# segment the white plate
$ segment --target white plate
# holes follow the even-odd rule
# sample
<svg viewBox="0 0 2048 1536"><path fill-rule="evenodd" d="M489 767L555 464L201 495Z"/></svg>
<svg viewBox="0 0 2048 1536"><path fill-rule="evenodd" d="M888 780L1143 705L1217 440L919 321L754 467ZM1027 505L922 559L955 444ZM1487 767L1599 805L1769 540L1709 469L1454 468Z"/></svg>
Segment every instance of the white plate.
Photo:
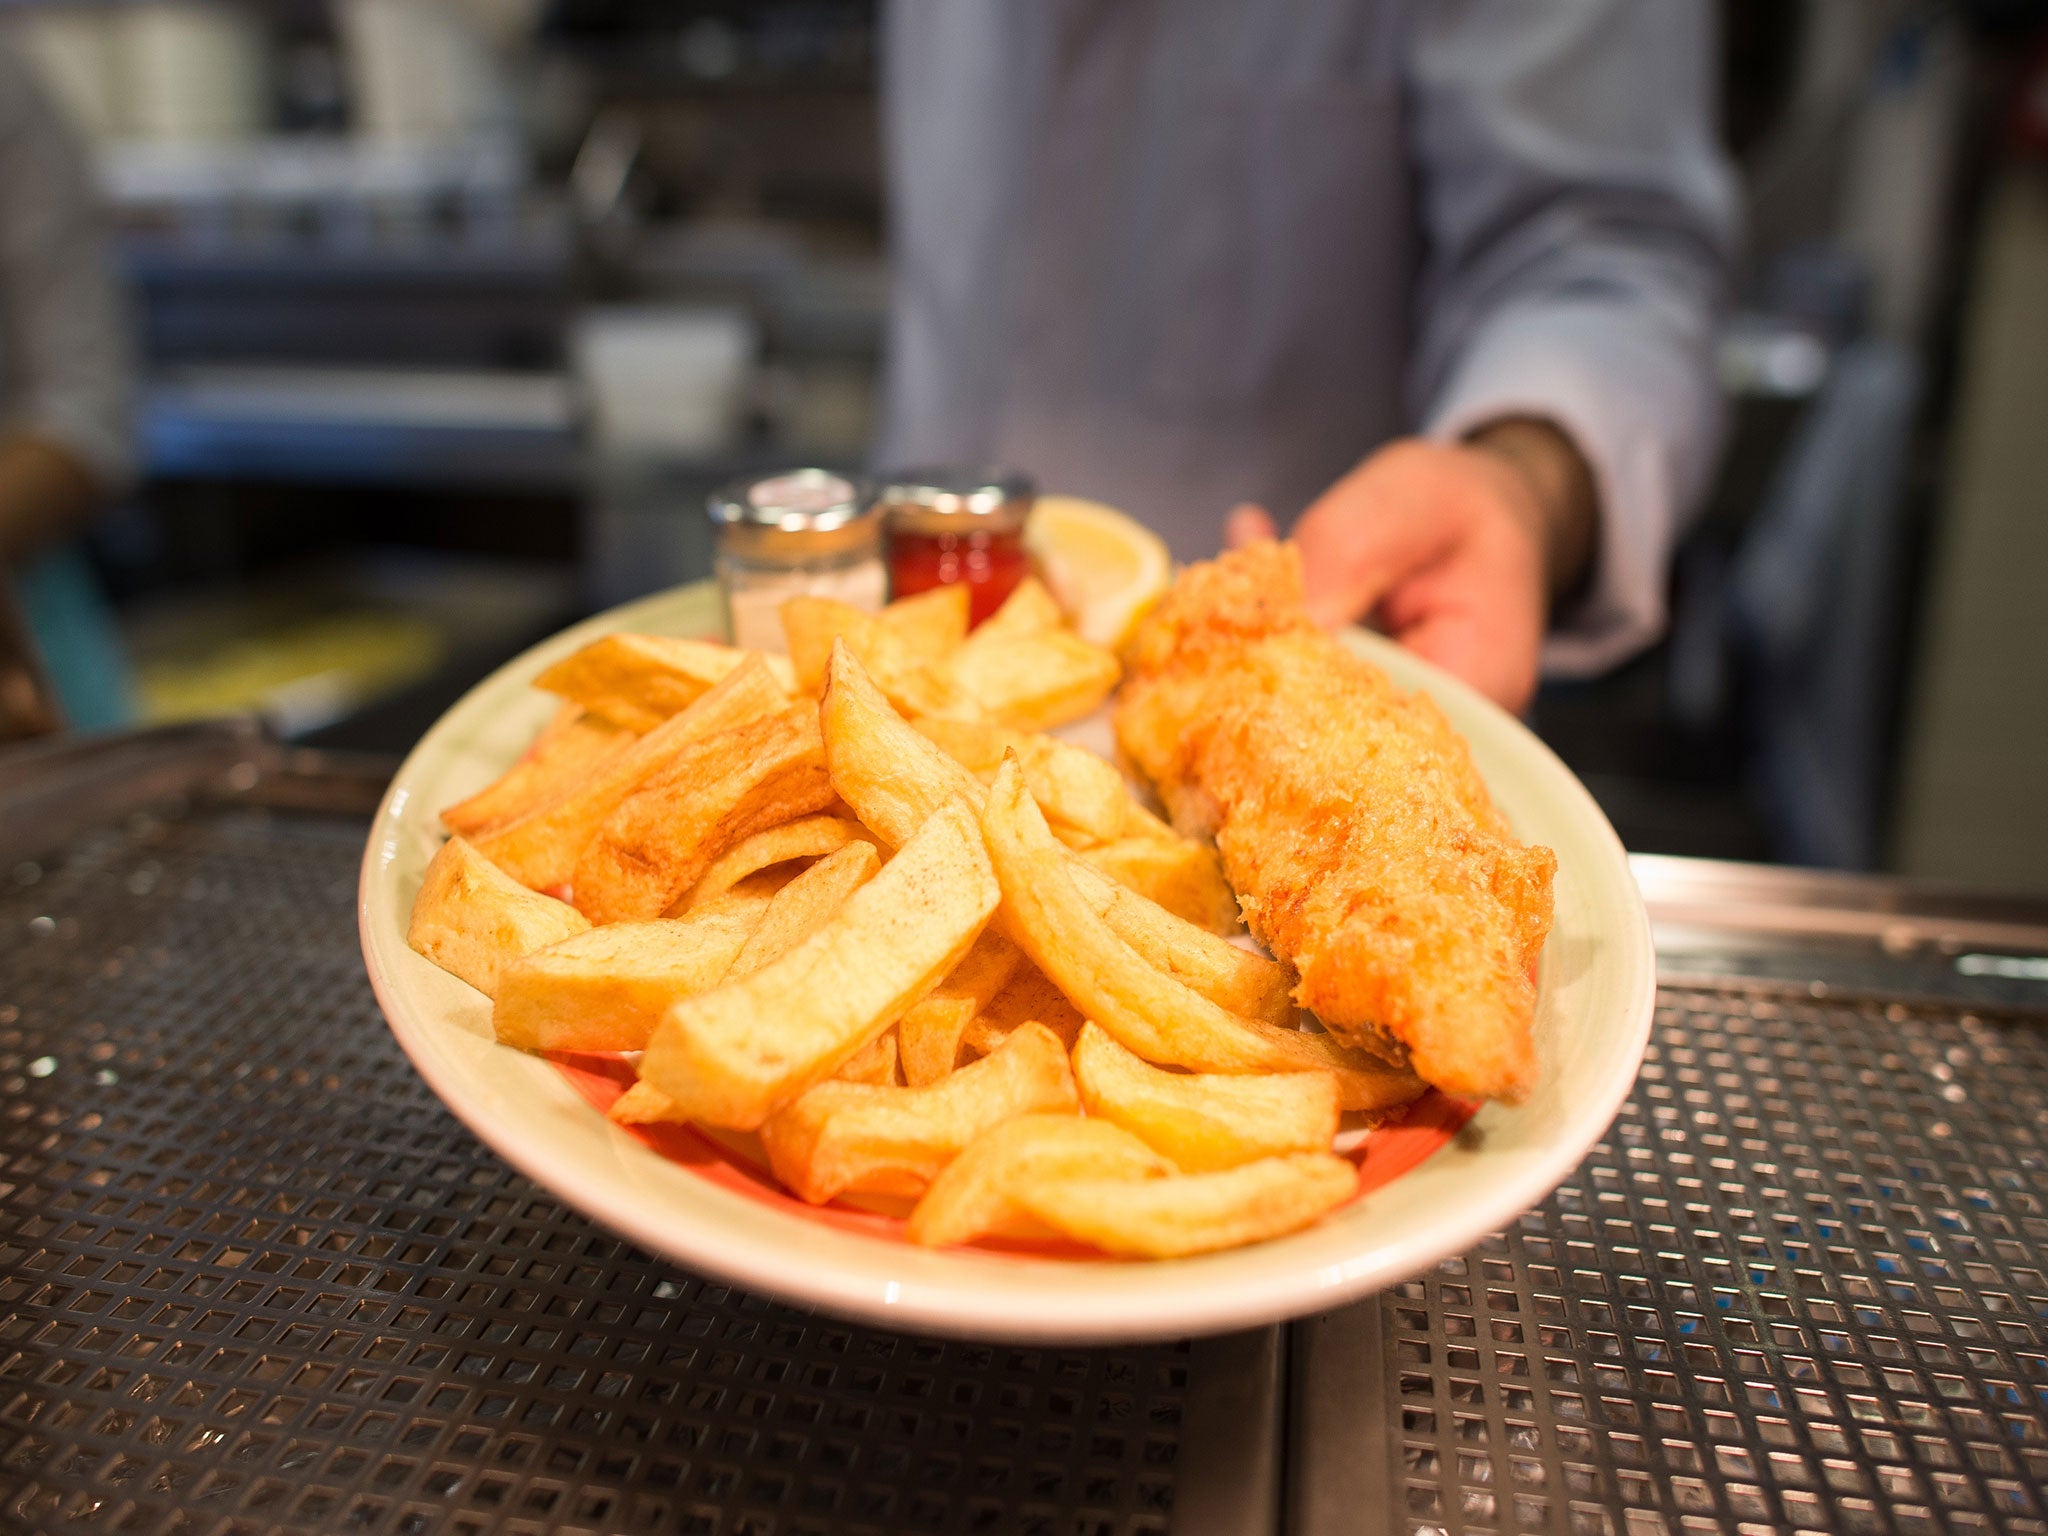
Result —
<svg viewBox="0 0 2048 1536"><path fill-rule="evenodd" d="M491 1148L563 1200L645 1248L743 1287L890 1327L1009 1341L1112 1342L1212 1333L1320 1311L1412 1276L1505 1224L1559 1183L1606 1127L1632 1083L1645 1046L1654 1000L1654 963L1647 918L1617 837L1582 785L1525 727L1478 695L1376 636L1353 634L1352 643L1406 686L1427 688L1466 737L1482 774L1519 836L1551 845L1559 857L1554 928L1541 961L1536 1036L1542 1075L1537 1093L1517 1108L1488 1104L1425 1160L1301 1234L1225 1253L1153 1264L970 1250L929 1251L744 1190L665 1157L603 1119L551 1063L494 1044L485 997L408 950L403 934L424 867L443 837L435 813L502 773L552 711L552 701L526 685L544 667L595 636L618 628L701 636L716 627L715 598L700 585L618 608L547 640L480 683L427 733L395 777L373 826L361 872L359 922L369 974L395 1036L435 1093Z"/></svg>

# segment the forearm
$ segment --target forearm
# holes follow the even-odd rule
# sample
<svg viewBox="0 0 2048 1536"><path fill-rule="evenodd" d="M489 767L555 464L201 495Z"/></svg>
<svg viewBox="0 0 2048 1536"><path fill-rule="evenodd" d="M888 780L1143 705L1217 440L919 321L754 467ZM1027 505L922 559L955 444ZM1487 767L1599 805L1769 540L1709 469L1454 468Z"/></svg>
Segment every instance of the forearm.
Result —
<svg viewBox="0 0 2048 1536"><path fill-rule="evenodd" d="M96 477L70 451L38 436L19 433L0 439L0 567L15 568L68 538L84 527L104 497Z"/></svg>

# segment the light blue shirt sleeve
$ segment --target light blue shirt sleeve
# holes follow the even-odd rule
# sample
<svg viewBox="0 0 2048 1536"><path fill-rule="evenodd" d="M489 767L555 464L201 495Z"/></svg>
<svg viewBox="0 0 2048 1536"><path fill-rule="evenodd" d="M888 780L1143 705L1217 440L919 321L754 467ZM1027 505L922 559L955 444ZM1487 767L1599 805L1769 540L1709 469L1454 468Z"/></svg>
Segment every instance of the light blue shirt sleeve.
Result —
<svg viewBox="0 0 2048 1536"><path fill-rule="evenodd" d="M1737 223L1733 175L1715 140L1712 100L1716 48L1709 5L1691 0L1422 0L1412 23L1407 59L1426 257L1419 294L1418 343L1409 374L1410 398L1427 434L1448 440L1505 415L1548 418L1573 438L1593 470L1602 512L1590 590L1559 619L1545 650L1546 671L1577 676L1607 668L1656 638L1663 628L1670 549L1705 488L1718 445L1722 402L1714 371L1713 340Z"/></svg>

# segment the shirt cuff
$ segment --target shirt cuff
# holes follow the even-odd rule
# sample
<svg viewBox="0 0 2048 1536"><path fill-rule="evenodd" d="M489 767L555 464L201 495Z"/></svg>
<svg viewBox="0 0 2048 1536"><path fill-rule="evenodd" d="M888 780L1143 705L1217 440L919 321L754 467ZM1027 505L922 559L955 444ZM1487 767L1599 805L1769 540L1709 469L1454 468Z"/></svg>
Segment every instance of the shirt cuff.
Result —
<svg viewBox="0 0 2048 1536"><path fill-rule="evenodd" d="M1567 610L1556 614L1542 654L1545 675L1576 678L1607 670L1655 641L1665 628L1667 568L1683 514L1704 483L1718 434L1720 403L1704 338L1690 342L1644 317L1636 307L1594 300L1518 305L1495 316L1476 335L1427 414L1424 435L1450 442L1505 416L1547 419L1570 437L1591 469L1601 514L1589 588Z"/></svg>

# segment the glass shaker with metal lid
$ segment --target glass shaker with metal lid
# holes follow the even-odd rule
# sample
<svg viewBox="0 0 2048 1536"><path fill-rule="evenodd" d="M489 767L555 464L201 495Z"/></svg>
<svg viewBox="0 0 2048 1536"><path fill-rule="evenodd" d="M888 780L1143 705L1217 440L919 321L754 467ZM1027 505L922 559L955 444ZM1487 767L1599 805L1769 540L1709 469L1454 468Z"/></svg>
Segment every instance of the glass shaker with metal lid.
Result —
<svg viewBox="0 0 2048 1536"><path fill-rule="evenodd" d="M732 644L746 648L779 653L787 649L778 609L786 598L802 594L826 596L872 612L883 606L887 596L887 578L881 554L882 514L868 485L827 470L805 468L734 483L715 493L707 504L716 542L715 564Z"/></svg>
<svg viewBox="0 0 2048 1536"><path fill-rule="evenodd" d="M879 497L887 518L892 593L899 598L942 585L965 584L970 590L970 622L977 624L997 609L1030 568L1023 540L1024 525L1036 497L1035 483L1026 475L1006 470L937 468L908 471L890 478Z"/></svg>

